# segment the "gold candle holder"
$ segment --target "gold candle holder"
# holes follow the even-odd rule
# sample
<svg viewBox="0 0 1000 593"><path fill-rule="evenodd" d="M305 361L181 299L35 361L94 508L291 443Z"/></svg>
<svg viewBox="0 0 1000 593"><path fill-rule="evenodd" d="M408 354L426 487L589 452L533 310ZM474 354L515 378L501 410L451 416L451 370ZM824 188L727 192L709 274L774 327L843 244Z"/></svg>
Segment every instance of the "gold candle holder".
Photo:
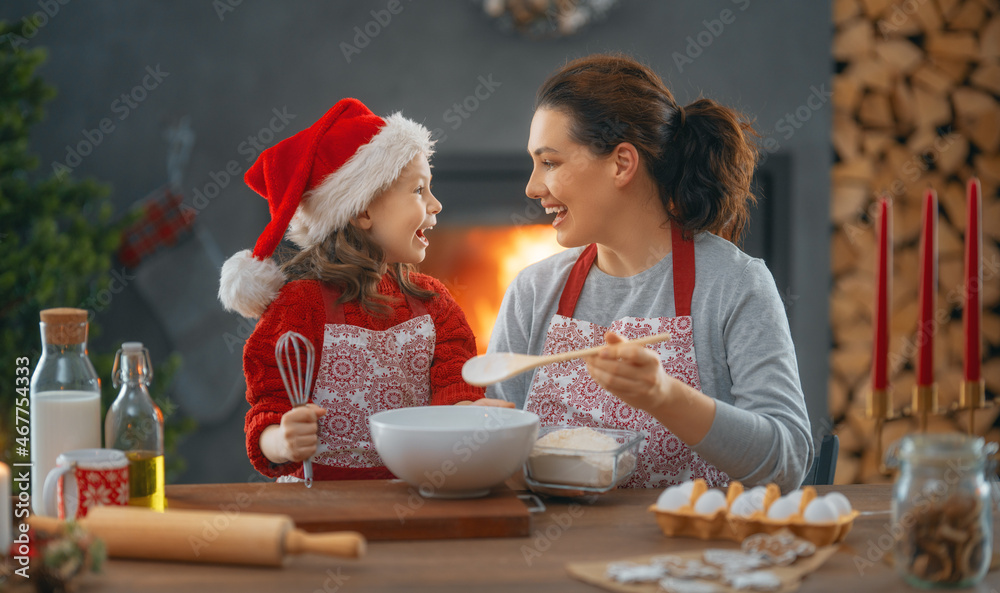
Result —
<svg viewBox="0 0 1000 593"><path fill-rule="evenodd" d="M938 388L936 382L929 385L918 385L914 387L911 413L919 417L920 429L922 432L926 432L929 415L938 413Z"/></svg>
<svg viewBox="0 0 1000 593"><path fill-rule="evenodd" d="M893 418L893 413L889 404L890 400L890 395L887 389L873 389L867 403L866 410L867 418L875 420L875 428L876 450L879 456L879 471L884 475L890 475L891 472L884 462L883 456L883 431L885 422Z"/></svg>
<svg viewBox="0 0 1000 593"><path fill-rule="evenodd" d="M975 427L974 421L976 410L982 409L987 407L985 395L985 380L981 379L978 381L963 381L960 386L960 392L959 409L969 411L969 415L968 434L973 435Z"/></svg>
<svg viewBox="0 0 1000 593"><path fill-rule="evenodd" d="M885 389L878 389L872 391L867 403L866 411L868 418L872 419L881 420L891 419L892 413L889 406L889 392Z"/></svg>

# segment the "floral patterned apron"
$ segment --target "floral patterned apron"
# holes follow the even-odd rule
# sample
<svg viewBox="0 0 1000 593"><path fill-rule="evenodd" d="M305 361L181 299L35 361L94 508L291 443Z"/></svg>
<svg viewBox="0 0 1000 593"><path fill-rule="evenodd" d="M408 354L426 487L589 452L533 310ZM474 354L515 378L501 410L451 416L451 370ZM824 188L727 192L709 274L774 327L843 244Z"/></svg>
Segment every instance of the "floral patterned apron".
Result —
<svg viewBox="0 0 1000 593"><path fill-rule="evenodd" d="M436 342L436 327L422 302L407 295L407 302L414 316L409 320L381 332L347 324L342 305L337 303L339 291L324 284L322 290L326 312L326 322L320 363L311 401L327 410L326 414L319 418L319 444L313 462L315 479L374 479L395 477L385 468L372 443L368 420L371 415L384 410L429 405L431 400L430 369ZM302 478L301 467L294 477Z"/></svg>
<svg viewBox="0 0 1000 593"><path fill-rule="evenodd" d="M728 476L704 460L648 413L631 407L599 386L590 376L582 359L543 366L536 373L526 399L525 409L539 415L542 426L565 425L634 429L646 435L639 450L636 472L623 486L639 488L662 487L697 478L704 478L710 487L728 485ZM629 340L666 331L671 333L672 340L651 346L658 354L667 373L700 391L700 381L695 356L690 305L695 282L694 241L682 239L681 231L674 226L672 234L672 253L674 272L675 317L643 318L625 317L606 327L572 318L576 305L590 269L597 255L596 244L585 249L572 269L561 296L558 310L549 327L543 349L545 355L602 345L606 331L612 330Z"/></svg>

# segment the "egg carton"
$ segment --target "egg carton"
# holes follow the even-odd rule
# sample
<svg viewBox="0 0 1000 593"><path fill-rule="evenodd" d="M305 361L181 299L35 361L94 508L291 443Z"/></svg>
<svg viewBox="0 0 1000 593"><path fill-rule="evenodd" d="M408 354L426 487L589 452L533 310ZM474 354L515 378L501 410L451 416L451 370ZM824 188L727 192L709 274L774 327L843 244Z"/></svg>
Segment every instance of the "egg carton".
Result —
<svg viewBox="0 0 1000 593"><path fill-rule="evenodd" d="M820 547L841 541L851 529L854 519L860 514L855 510L830 521L806 521L803 517L806 508L817 495L815 488L808 486L803 488L798 511L781 520L770 518L766 515L772 504L781 497L780 489L773 483L767 485L763 499L763 509L754 512L748 516L742 516L731 513L730 508L736 499L744 490L743 484L736 481L731 482L726 493L725 506L710 514L701 514L694 511L696 502L708 489L706 481L699 479L694 481L688 504L671 511L664 510L653 504L648 509L653 512L662 531L666 536L689 537L704 539L726 539L740 542L754 533L774 533L783 529L788 529L797 536Z"/></svg>

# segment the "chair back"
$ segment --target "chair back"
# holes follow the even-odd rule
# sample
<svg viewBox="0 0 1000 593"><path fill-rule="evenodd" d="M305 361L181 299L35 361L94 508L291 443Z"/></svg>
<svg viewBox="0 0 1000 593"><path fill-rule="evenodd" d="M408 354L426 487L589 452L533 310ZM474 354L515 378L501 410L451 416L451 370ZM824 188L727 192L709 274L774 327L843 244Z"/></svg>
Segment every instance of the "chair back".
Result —
<svg viewBox="0 0 1000 593"><path fill-rule="evenodd" d="M839 438L835 435L829 434L824 436L821 442L818 454L815 458L803 481L802 485L832 485L834 482L837 460L839 452Z"/></svg>

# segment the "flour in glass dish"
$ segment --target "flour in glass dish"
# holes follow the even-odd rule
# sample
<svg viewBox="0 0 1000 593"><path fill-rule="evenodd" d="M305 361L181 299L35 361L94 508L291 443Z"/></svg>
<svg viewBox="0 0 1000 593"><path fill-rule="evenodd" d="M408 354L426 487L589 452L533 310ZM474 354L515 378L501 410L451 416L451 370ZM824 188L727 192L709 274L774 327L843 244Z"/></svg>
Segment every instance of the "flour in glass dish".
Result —
<svg viewBox="0 0 1000 593"><path fill-rule="evenodd" d="M617 460L614 452L621 446L615 439L587 427L554 431L539 438L528 460L529 475L537 482L555 484L591 487L601 487L612 486L616 475L615 469ZM635 461L631 455L627 454L622 459L622 471L616 474L621 475L628 473Z"/></svg>
<svg viewBox="0 0 1000 593"><path fill-rule="evenodd" d="M560 430L551 432L538 439L535 446L592 451L612 451L618 447L617 441L613 438L586 427Z"/></svg>

